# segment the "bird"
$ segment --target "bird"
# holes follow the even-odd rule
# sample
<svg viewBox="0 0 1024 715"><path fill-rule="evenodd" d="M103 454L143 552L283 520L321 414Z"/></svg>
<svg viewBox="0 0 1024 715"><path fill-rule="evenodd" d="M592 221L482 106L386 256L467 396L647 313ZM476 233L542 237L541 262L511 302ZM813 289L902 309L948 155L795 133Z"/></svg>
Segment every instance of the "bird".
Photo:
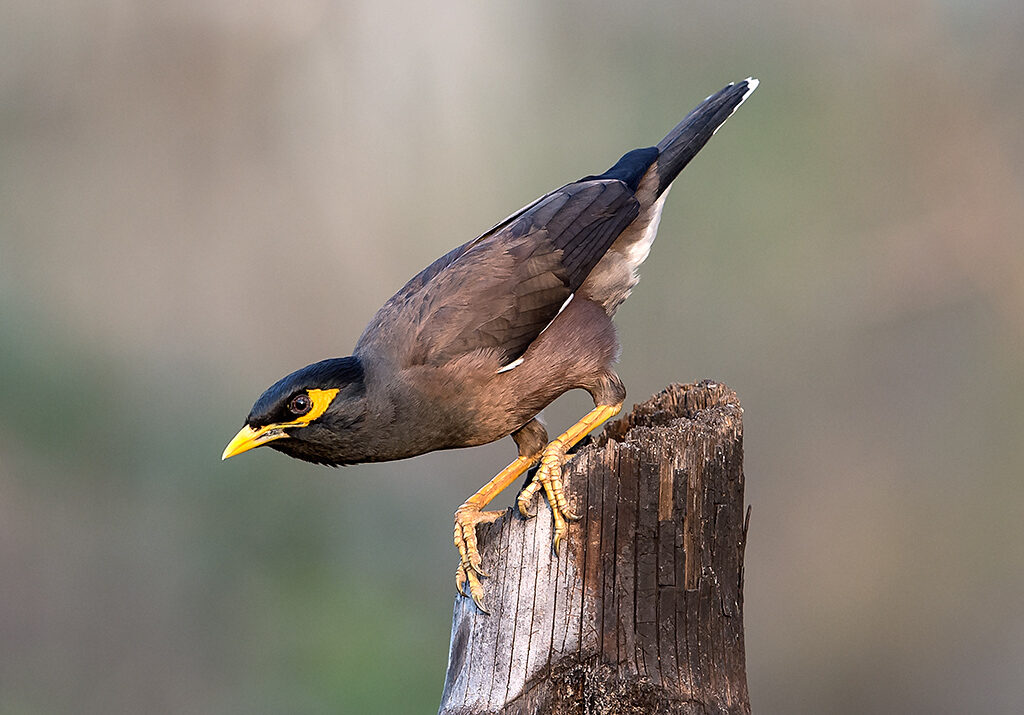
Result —
<svg viewBox="0 0 1024 715"><path fill-rule="evenodd" d="M587 176L549 192L431 263L384 303L363 331L350 356L325 359L302 368L273 383L255 402L242 428L223 451L223 460L264 445L298 459L329 466L397 460L439 450L477 446L511 436L517 447L517 457L454 511L454 541L459 554L455 588L486 614L482 580L485 576L475 528L506 513L484 510L494 497L535 465L536 471L516 499L519 511L529 519L537 492L542 490L552 510L554 552L577 516L571 511L561 473L570 448L620 411L627 391L612 367L621 352L612 316L638 283L638 270L654 243L668 192L677 176L759 84L753 77L729 85L703 100L656 145L629 151L604 173ZM552 441L537 415L566 391L582 388L591 394L595 407Z"/></svg>

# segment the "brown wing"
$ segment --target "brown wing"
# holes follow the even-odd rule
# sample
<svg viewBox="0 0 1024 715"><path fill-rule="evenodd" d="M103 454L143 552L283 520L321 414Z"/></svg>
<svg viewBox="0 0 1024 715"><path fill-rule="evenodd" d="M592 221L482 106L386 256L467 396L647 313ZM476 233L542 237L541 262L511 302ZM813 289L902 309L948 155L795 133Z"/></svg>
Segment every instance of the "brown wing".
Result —
<svg viewBox="0 0 1024 715"><path fill-rule="evenodd" d="M451 251L418 274L380 309L355 348L390 354L404 365L441 363L478 349L495 349L504 364L519 358L584 280L616 238L638 215L639 207L631 188L619 179L593 179L572 183L543 197L478 238Z"/></svg>

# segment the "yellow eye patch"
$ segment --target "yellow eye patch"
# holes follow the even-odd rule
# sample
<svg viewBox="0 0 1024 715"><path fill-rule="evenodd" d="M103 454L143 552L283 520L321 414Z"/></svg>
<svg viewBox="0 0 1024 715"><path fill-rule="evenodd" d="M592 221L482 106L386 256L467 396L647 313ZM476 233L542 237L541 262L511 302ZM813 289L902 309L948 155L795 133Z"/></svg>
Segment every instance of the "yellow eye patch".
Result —
<svg viewBox="0 0 1024 715"><path fill-rule="evenodd" d="M312 407L310 411L298 418L292 423L281 424L277 427L307 425L324 414L332 402L339 392L338 388L328 390L312 389L306 391L312 402Z"/></svg>

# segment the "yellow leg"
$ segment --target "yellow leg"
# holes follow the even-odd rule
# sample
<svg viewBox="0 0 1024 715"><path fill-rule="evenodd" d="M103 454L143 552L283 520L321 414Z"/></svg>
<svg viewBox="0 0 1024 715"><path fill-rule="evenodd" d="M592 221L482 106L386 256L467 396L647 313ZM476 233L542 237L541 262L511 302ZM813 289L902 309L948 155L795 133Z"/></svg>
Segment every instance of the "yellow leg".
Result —
<svg viewBox="0 0 1024 715"><path fill-rule="evenodd" d="M564 490L561 475L567 452L588 434L603 423L618 414L621 408L621 403L615 405L598 405L579 421L546 446L541 456L541 466L533 480L520 494L517 501L520 512L527 518L534 516L529 509L529 503L539 489L543 487L548 501L552 509L554 525L553 549L557 555L559 545L567 529L566 519L575 520L580 518L570 512Z"/></svg>
<svg viewBox="0 0 1024 715"><path fill-rule="evenodd" d="M455 513L454 543L460 553L460 564L456 573L456 587L460 594L471 596L479 609L487 614L483 604L483 589L478 577L487 577L486 573L482 571L476 536L476 525L480 523L491 523L502 515L503 511L481 511L498 494L525 472L540 458L541 453L528 457L520 456L499 473L460 506ZM463 589L468 581L469 594Z"/></svg>

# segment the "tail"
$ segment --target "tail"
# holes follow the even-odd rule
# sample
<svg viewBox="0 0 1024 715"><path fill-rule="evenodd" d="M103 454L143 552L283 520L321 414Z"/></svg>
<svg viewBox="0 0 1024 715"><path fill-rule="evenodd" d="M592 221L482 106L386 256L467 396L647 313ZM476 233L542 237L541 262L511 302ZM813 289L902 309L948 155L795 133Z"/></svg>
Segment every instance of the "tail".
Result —
<svg viewBox="0 0 1024 715"><path fill-rule="evenodd" d="M618 237L589 275L579 290L591 300L603 306L608 315L612 315L619 304L626 299L638 280L638 268L646 258L655 239L668 190L672 182L687 164L703 147L718 129L758 85L758 80L749 78L741 82L731 84L708 98L692 111L655 147L636 149L624 155L617 164L602 175L585 179L617 179L623 181L633 192L640 205L638 215Z"/></svg>
<svg viewBox="0 0 1024 715"><path fill-rule="evenodd" d="M586 178L617 178L622 180L634 190L643 210L654 204L688 163L704 146L719 128L759 85L758 79L749 78L740 82L731 84L706 99L686 116L657 146L634 150L626 154L610 169L599 177Z"/></svg>
<svg viewBox="0 0 1024 715"><path fill-rule="evenodd" d="M759 81L751 77L737 83L731 84L709 97L685 117L657 146L660 154L646 173L655 175L658 182L651 187L655 189L655 199L663 193L687 164L704 146L724 123L758 86Z"/></svg>

